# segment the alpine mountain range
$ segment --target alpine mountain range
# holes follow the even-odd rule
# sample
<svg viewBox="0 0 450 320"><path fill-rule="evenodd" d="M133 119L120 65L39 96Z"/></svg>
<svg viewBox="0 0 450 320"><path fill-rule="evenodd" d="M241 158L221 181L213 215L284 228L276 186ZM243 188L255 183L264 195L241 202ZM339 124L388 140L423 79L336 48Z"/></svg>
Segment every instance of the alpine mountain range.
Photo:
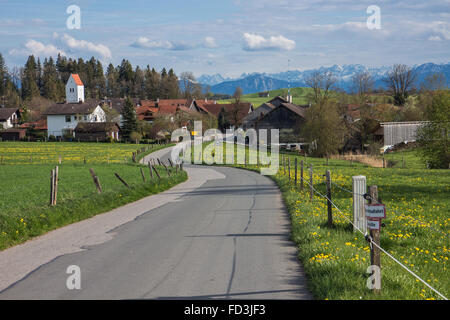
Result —
<svg viewBox="0 0 450 320"><path fill-rule="evenodd" d="M200 76L197 80L204 88L209 86L211 92L219 94L227 94L232 95L237 87L241 87L244 94L248 94L286 88L288 88L290 80L290 87L307 87L305 81L313 72L318 71L322 72L331 71L337 79L335 86L349 93L352 91L352 76L363 71L368 71L372 76L374 80L374 88L386 89L386 85L383 80L388 72L391 70L392 66L371 67L367 67L360 64L351 64L349 65L334 65L330 67L323 67L303 71L297 70L290 70L285 72L275 73L245 73L237 78L225 78L221 74L207 75ZM441 73L445 75L448 87L450 80L450 63L442 64L426 63L424 64L411 66L417 75L416 82L416 87L419 87L426 77L435 73Z"/></svg>

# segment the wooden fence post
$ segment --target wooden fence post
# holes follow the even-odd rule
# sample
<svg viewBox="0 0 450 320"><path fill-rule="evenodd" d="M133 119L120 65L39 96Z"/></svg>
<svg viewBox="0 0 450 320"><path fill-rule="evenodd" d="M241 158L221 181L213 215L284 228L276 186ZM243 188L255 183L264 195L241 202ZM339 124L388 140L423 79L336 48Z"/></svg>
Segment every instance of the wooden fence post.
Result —
<svg viewBox="0 0 450 320"><path fill-rule="evenodd" d="M130 186L116 173L113 174L128 188L130 188Z"/></svg>
<svg viewBox="0 0 450 320"><path fill-rule="evenodd" d="M144 183L146 182L146 180L142 167L140 167L140 170L142 178Z"/></svg>
<svg viewBox="0 0 450 320"><path fill-rule="evenodd" d="M295 186L297 186L298 178L297 176L298 172L298 160L296 156L295 159L295 182L294 180Z"/></svg>
<svg viewBox="0 0 450 320"><path fill-rule="evenodd" d="M309 168L310 178L310 199L313 200L314 191L313 188L313 166L314 165L310 164L310 170Z"/></svg>
<svg viewBox="0 0 450 320"><path fill-rule="evenodd" d="M331 183L331 175L330 170L327 170L326 172L326 176L327 196L327 204L328 222L328 226L330 229L333 225L332 208L331 198L332 200Z"/></svg>
<svg viewBox="0 0 450 320"><path fill-rule="evenodd" d="M54 194L53 189L54 191L54 186L55 170L53 169L51 170L50 187L50 203L49 201L50 206L53 206L54 200Z"/></svg>
<svg viewBox="0 0 450 320"><path fill-rule="evenodd" d="M370 253L371 265L374 266L378 266L380 274L379 273L380 281L380 289L375 288L373 289L374 293L379 294L381 290L381 262L380 251L379 247L371 244L371 249ZM369 200L369 204L375 204L379 203L378 198L378 191L377 186L369 186L369 193L370 197ZM380 246L380 231L378 230L370 229L370 235L372 240L376 245ZM381 226L381 220L380 223Z"/></svg>
<svg viewBox="0 0 450 320"><path fill-rule="evenodd" d="M156 168L157 167L154 167L152 166L153 169L159 180L160 178L161 180L161 178Z"/></svg>
<svg viewBox="0 0 450 320"><path fill-rule="evenodd" d="M150 176L153 181L154 176L153 178L153 175L152 166L150 161L149 160L148 165L150 173Z"/></svg>
<svg viewBox="0 0 450 320"><path fill-rule="evenodd" d="M99 194L103 193L102 192L102 189L100 183L100 182L93 169L91 167L89 170L92 177L95 185Z"/></svg>
<svg viewBox="0 0 450 320"><path fill-rule="evenodd" d="M301 164L300 177L300 182L301 190L303 190L304 186L304 180L303 182L304 174L304 162L305 161L301 160Z"/></svg>
<svg viewBox="0 0 450 320"><path fill-rule="evenodd" d="M291 175L290 172L290 158L288 158L288 180L290 184Z"/></svg>

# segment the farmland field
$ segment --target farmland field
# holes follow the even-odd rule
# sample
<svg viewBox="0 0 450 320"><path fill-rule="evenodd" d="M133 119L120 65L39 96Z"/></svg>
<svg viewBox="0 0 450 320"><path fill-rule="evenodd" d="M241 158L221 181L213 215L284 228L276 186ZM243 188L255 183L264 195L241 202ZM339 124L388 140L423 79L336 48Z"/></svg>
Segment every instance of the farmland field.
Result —
<svg viewBox="0 0 450 320"><path fill-rule="evenodd" d="M332 188L332 201L341 209L342 213L333 208L333 228L327 228L327 204L323 197L315 193L313 200L309 200L309 189L294 185L294 155L281 155L291 159L291 180L281 165L278 174L271 177L281 189L292 220L292 238L299 247L299 257L307 274L310 289L317 299L441 299L441 297L415 278L399 265L383 253L381 255L382 289L379 295L372 293L366 286L368 276L367 269L370 264L369 244L362 234L353 231L352 222L352 176L363 175L367 177L367 185L377 185L380 198L387 208L387 218L383 221L385 225L381 231L381 247L446 297L450 296L449 258L450 236L450 170L426 170L413 150L397 154L393 153L388 156L397 160L403 157L407 158L407 169L396 166L392 168L373 168L363 164L340 160L329 160L328 166L325 159L298 157L299 164L302 159L306 166L313 165L314 188L322 194L326 194L324 173L330 169L333 183ZM233 165L253 170L259 170L256 166ZM304 178L309 181L308 171L305 169Z"/></svg>
<svg viewBox="0 0 450 320"><path fill-rule="evenodd" d="M251 102L256 109L258 107L264 103L269 101L278 96L286 97L288 92L287 88L285 89L281 89L270 91L270 97L259 97L258 93L243 95L241 100L245 102ZM293 103L301 105L308 104L309 102L308 97L307 99L307 94L312 92L312 88L302 88L291 88L291 93L293 97ZM221 100L217 103L232 103L233 99L229 100Z"/></svg>
<svg viewBox="0 0 450 320"><path fill-rule="evenodd" d="M163 167L157 167L162 180L150 179L149 168L130 162L131 154L143 145L62 143L17 143L0 143L0 153L4 155L4 163L0 167L0 250L22 242L28 239L59 227L91 217L96 214L101 213L137 200L146 196L163 191L187 179L186 172L175 173L174 167L170 178ZM57 206L49 207L50 191L50 172L57 164L59 168L58 191ZM89 171L91 167L99 179L103 192L99 195ZM115 177L114 173L119 174L131 188L127 188ZM64 154L61 165L58 164L59 154ZM146 177L146 183L142 180L141 167ZM33 154L33 163L27 162L30 154ZM165 146L156 146L150 151L154 151ZM86 155L86 164L83 163ZM128 159L126 163L124 157Z"/></svg>
<svg viewBox="0 0 450 320"><path fill-rule="evenodd" d="M0 142L0 156L2 159L2 164L42 164L59 163L60 156L62 163L84 163L85 158L87 163L123 163L130 160L132 153L146 145L127 144L117 143L88 143L66 142L48 142L44 143L36 142ZM150 145L151 151L155 151L166 146L158 145Z"/></svg>

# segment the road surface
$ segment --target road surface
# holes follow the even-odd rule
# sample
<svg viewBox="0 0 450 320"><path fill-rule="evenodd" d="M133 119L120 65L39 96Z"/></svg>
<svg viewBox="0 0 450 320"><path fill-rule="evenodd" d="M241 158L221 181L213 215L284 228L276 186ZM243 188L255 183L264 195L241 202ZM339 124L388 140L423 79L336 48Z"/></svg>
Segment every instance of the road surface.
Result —
<svg viewBox="0 0 450 320"><path fill-rule="evenodd" d="M49 233L19 246L0 252L0 299L312 299L306 287L306 279L296 256L296 247L289 238L290 222L278 188L270 179L253 172L230 168L186 166L190 177L188 181L160 194L143 199L135 203ZM80 267L81 289L69 290L65 284L69 275L65 272L71 264ZM167 158L167 150L158 152L157 157Z"/></svg>

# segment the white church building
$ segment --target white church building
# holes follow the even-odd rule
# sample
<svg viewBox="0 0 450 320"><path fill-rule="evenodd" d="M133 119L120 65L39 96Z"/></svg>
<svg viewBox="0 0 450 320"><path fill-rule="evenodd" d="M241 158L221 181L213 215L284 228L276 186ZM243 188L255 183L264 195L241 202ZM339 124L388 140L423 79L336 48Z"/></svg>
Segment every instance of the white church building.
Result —
<svg viewBox="0 0 450 320"><path fill-rule="evenodd" d="M48 137L53 136L58 139L60 138L69 136L74 137L74 131L79 122L106 122L106 115L100 105L101 101L99 100L89 100L85 101L84 94L84 86L78 74L71 74L66 85L66 102L54 104L43 113L47 116Z"/></svg>

